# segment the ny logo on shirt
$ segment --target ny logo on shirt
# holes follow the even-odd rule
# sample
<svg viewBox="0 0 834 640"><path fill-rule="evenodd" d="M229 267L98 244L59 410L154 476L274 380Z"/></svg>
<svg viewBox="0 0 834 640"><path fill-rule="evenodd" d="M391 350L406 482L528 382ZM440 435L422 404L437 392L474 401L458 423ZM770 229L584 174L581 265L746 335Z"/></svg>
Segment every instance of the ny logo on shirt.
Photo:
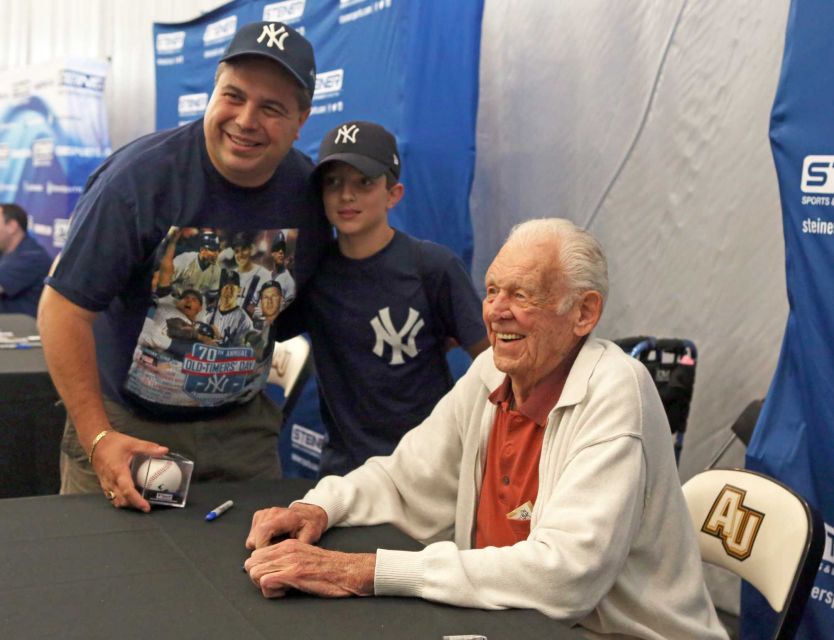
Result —
<svg viewBox="0 0 834 640"><path fill-rule="evenodd" d="M406 322L398 332L394 326L390 316L390 309L387 307L380 310L377 316L372 319L370 323L375 333L376 341L372 352L381 359L384 355L384 345L388 343L392 347L391 365L399 365L404 363L403 353L413 358L419 353L415 343L416 336L425 324L418 311L410 307Z"/></svg>

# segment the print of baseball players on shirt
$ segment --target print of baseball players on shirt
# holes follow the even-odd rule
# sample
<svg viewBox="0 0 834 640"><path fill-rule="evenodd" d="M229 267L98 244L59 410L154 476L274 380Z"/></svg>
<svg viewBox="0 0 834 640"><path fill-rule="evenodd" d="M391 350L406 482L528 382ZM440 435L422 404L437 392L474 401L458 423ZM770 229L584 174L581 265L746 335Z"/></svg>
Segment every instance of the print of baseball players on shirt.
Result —
<svg viewBox="0 0 834 640"><path fill-rule="evenodd" d="M152 284L154 304L148 311L125 383L128 391L150 402L172 405L211 407L250 397L265 387L270 366L271 346L270 331L273 321L296 296L292 267L298 233L296 229L234 232L211 228L171 228L156 252L156 265Z"/></svg>

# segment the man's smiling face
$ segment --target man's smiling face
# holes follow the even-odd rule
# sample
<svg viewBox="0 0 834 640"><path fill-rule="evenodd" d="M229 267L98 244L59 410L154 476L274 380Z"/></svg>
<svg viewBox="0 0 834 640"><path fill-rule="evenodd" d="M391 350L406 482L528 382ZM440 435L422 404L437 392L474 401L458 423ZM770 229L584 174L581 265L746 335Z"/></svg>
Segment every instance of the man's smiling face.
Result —
<svg viewBox="0 0 834 640"><path fill-rule="evenodd" d="M572 305L563 313L559 313L569 293L563 281L553 247L542 244L530 246L508 244L503 247L488 269L485 280L486 294L483 304L483 317L493 351L494 363L499 370L508 374L515 384L530 388L556 367L570 354L581 338L575 331L576 305Z"/></svg>
<svg viewBox="0 0 834 640"><path fill-rule="evenodd" d="M214 167L230 182L243 187L260 187L269 180L290 149L309 113L309 109L301 112L297 98L298 85L272 61L253 57L222 64L204 119L204 130L208 154Z"/></svg>

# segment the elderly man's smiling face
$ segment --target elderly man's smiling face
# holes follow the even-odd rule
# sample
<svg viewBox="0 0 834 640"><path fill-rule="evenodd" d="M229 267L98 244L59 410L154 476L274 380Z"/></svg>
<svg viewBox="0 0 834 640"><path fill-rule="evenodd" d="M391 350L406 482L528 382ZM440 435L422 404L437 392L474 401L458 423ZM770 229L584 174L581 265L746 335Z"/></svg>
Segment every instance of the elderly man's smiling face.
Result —
<svg viewBox="0 0 834 640"><path fill-rule="evenodd" d="M580 322L580 302L573 304L563 313L559 313L563 304L571 297L559 269L556 248L553 243L541 243L531 246L511 243L503 247L486 273L486 296L483 303L483 315L496 367L510 376L515 391L522 389L528 392L545 376L574 354L583 336L590 332L591 327L586 330Z"/></svg>

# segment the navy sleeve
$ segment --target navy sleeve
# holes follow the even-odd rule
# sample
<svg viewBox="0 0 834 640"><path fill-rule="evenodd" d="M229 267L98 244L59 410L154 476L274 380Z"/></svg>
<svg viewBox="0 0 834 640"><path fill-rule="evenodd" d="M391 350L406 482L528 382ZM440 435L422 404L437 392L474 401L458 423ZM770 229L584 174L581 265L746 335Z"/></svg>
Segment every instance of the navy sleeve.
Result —
<svg viewBox="0 0 834 640"><path fill-rule="evenodd" d="M482 303L474 287L472 280L463 263L453 252L436 244L433 248L440 254L435 256L424 256L423 265L438 265L441 270L436 276L437 289L433 304L435 312L447 335L455 339L462 347L466 348L480 341L487 335L482 318Z"/></svg>
<svg viewBox="0 0 834 640"><path fill-rule="evenodd" d="M79 200L73 213L68 239L61 253L59 264L46 283L74 303L90 311L101 311L107 308L113 298L124 290L132 275L134 266L148 259L139 233L135 205L100 181L92 184Z"/></svg>

